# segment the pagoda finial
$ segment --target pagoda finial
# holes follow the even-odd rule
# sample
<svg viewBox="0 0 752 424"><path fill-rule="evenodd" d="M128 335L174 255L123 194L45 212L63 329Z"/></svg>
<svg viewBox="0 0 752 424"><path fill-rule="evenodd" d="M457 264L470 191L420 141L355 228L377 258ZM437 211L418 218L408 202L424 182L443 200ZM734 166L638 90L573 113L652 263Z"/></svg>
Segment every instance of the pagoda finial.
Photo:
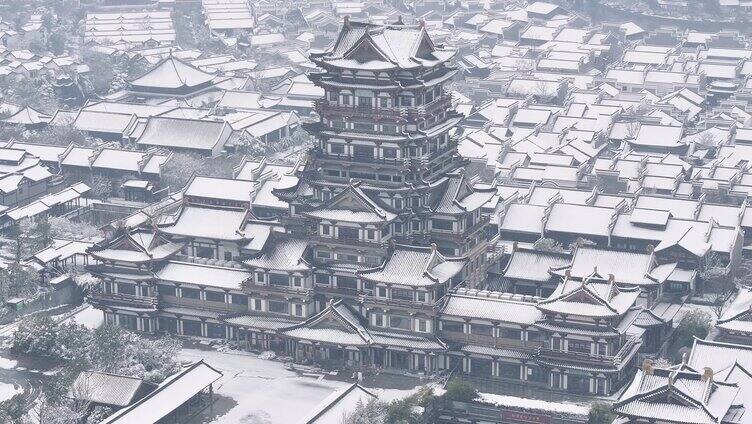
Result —
<svg viewBox="0 0 752 424"><path fill-rule="evenodd" d="M395 25L404 25L404 22L401 14L399 16L398 14L397 22L396 20Z"/></svg>
<svg viewBox="0 0 752 424"><path fill-rule="evenodd" d="M425 28L425 20L421 18L420 20L419 18L419 27L421 28Z"/></svg>
<svg viewBox="0 0 752 424"><path fill-rule="evenodd" d="M349 15L345 15L344 18L344 27L346 28L350 28L350 19Z"/></svg>

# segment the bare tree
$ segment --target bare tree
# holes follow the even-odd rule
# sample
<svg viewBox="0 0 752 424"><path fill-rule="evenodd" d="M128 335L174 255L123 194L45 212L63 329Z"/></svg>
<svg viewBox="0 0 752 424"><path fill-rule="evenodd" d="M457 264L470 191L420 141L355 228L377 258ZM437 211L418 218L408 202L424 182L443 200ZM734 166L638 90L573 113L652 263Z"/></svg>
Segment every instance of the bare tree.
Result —
<svg viewBox="0 0 752 424"><path fill-rule="evenodd" d="M694 140L697 145L703 147L707 148L711 147L715 147L717 143L717 139L715 135L708 131L706 131L699 134Z"/></svg>
<svg viewBox="0 0 752 424"><path fill-rule="evenodd" d="M722 315L725 309L725 305L732 296L735 291L734 289L729 287L730 288L725 288L721 291L717 292L711 294L711 304L714 315L719 319Z"/></svg>
<svg viewBox="0 0 752 424"><path fill-rule="evenodd" d="M639 132L640 127L640 123L636 121L634 121L626 124L626 137L629 139L635 139L637 136Z"/></svg>

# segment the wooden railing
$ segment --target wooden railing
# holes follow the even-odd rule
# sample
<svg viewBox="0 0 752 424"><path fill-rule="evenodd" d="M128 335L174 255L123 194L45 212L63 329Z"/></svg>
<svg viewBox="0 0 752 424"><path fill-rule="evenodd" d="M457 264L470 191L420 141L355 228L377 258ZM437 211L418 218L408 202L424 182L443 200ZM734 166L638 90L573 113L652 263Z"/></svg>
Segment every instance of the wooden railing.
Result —
<svg viewBox="0 0 752 424"><path fill-rule="evenodd" d="M308 296L313 294L313 289L309 287L297 287L291 286L262 284L256 283L252 278L244 282L243 286L245 292L256 290L266 292L272 292L288 294L294 294Z"/></svg>
<svg viewBox="0 0 752 424"><path fill-rule="evenodd" d="M401 308L408 309L418 309L426 311L428 310L433 311L437 311L440 305L437 303L427 303L393 299L382 298L371 295L361 295L361 301L368 304Z"/></svg>
<svg viewBox="0 0 752 424"><path fill-rule="evenodd" d="M538 351L538 356L545 359L560 360L583 362L594 362L611 366L618 367L627 360L632 357L641 343L641 339L636 337L628 339L615 355L604 355L581 352L560 350L553 349L546 347L541 347Z"/></svg>
<svg viewBox="0 0 752 424"><path fill-rule="evenodd" d="M482 335L463 333L464 332L445 331L443 330L439 332L439 337L445 340L479 345L491 347L508 348L528 350L536 350L543 345L543 341L529 341Z"/></svg>
<svg viewBox="0 0 752 424"><path fill-rule="evenodd" d="M90 302L101 305L116 304L125 306L129 306L148 309L157 309L160 301L155 297L148 297L119 293L106 293L100 290L97 290L90 292L89 297Z"/></svg>
<svg viewBox="0 0 752 424"><path fill-rule="evenodd" d="M160 305L163 307L185 307L199 309L209 310L217 312L232 312L247 311L248 307L245 305L195 299L179 297L167 295L162 295L160 301L161 299Z"/></svg>
<svg viewBox="0 0 752 424"><path fill-rule="evenodd" d="M375 117L413 119L423 118L430 115L439 109L443 110L451 108L452 104L451 94L445 93L440 95L433 100L425 104L416 106L389 107L349 105L341 105L335 102L324 99L318 99L314 101L316 112L320 115L327 112L332 112L354 117L374 118Z"/></svg>

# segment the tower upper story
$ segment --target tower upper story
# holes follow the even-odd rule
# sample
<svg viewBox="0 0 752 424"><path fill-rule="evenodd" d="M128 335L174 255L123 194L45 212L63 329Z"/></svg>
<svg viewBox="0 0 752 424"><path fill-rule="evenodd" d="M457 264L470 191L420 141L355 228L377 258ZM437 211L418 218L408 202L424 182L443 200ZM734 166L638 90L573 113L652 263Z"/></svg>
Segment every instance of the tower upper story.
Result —
<svg viewBox="0 0 752 424"><path fill-rule="evenodd" d="M312 154L318 168L332 181L362 180L365 186L372 185L395 188L407 183L420 186L459 166L455 143L448 134L461 118L452 109L451 96L444 87L457 72L450 64L454 51L434 45L423 25L406 25L400 21L389 25L377 25L346 20L338 37L327 51L312 54L310 59L320 67L321 71L310 75L311 80L325 90L325 98L316 103L320 121L309 127L319 140L319 144Z"/></svg>

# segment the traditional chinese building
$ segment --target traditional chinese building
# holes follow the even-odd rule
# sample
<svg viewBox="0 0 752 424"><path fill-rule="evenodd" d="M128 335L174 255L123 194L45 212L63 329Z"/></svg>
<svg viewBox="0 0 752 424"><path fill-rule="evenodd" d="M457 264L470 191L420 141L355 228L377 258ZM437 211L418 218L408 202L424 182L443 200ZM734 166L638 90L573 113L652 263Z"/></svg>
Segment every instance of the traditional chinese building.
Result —
<svg viewBox="0 0 752 424"><path fill-rule="evenodd" d="M302 164L283 168L264 164L242 164L234 180L194 177L173 205L144 219L132 219L142 228L123 230L117 237L91 249L101 264L92 270L103 278L102 288L92 298L111 320L137 330L234 339L259 348L284 350L297 360L323 362L342 367L374 367L426 372L449 368L445 344L437 336L437 320L447 294L459 285L475 286L484 276L489 262L486 239L488 219L481 209L495 194L495 187L477 187L464 174L455 139L449 134L461 117L451 109L451 97L444 88L456 71L448 64L454 53L434 44L422 25L391 24L382 26L346 21L332 48L311 58L322 69L310 79L325 91L325 98L316 104L320 120L307 128L319 141Z"/></svg>

